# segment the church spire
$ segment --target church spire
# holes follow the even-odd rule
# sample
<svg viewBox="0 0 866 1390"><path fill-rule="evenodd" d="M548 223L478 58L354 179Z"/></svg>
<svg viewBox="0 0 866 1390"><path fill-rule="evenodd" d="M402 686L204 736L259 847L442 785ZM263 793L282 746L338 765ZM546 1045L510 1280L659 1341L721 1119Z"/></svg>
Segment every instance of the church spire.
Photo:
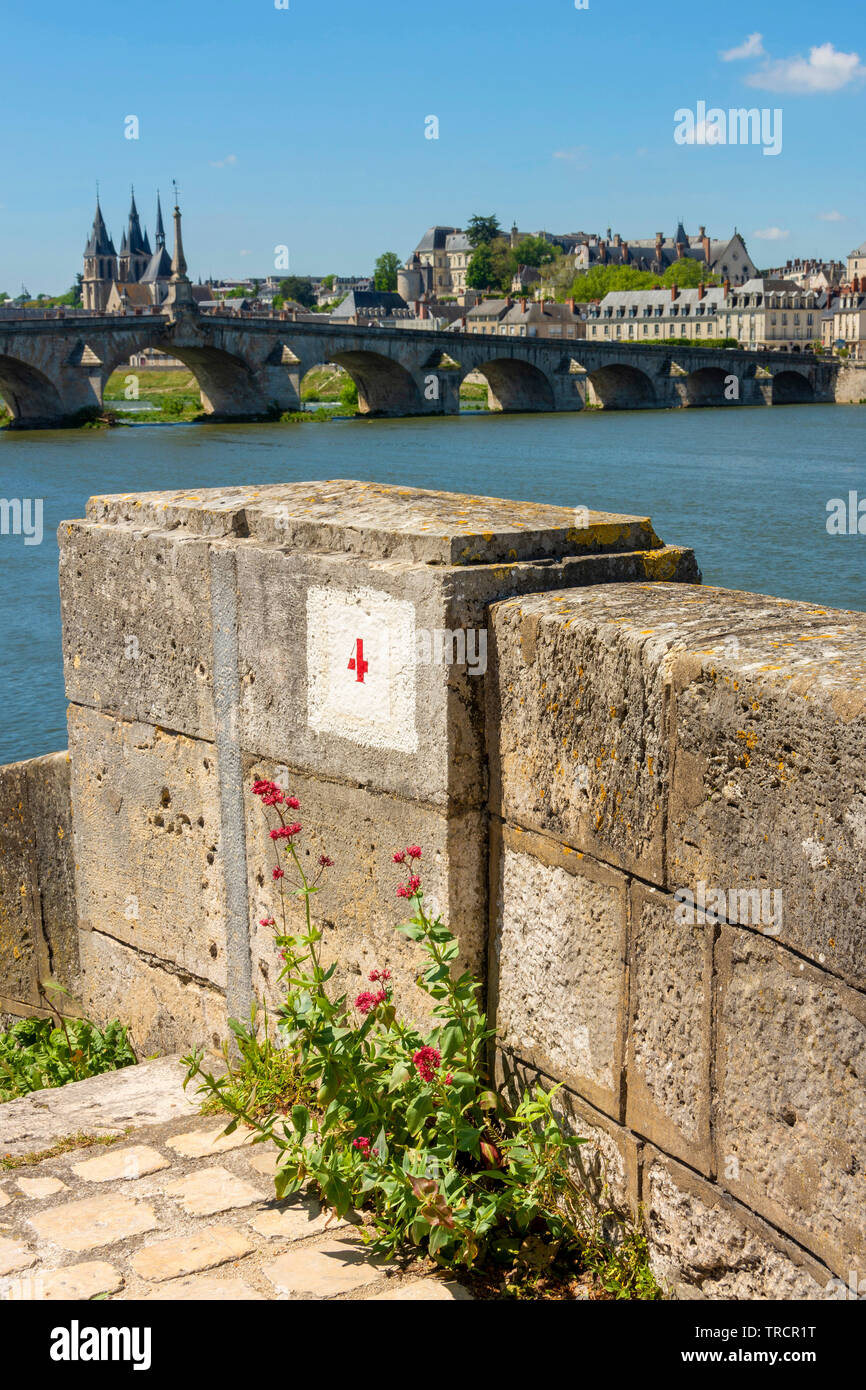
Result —
<svg viewBox="0 0 866 1390"><path fill-rule="evenodd" d="M175 182L175 204L173 212L174 232L174 253L172 261L172 271L166 303L173 306L183 306L194 310L196 306L190 282L187 275L187 266L183 249L181 225L181 214L178 203L178 190Z"/></svg>
<svg viewBox="0 0 866 1390"><path fill-rule="evenodd" d="M155 234L155 243L157 250L162 249L165 245L165 233L159 191L157 192L157 214Z"/></svg>

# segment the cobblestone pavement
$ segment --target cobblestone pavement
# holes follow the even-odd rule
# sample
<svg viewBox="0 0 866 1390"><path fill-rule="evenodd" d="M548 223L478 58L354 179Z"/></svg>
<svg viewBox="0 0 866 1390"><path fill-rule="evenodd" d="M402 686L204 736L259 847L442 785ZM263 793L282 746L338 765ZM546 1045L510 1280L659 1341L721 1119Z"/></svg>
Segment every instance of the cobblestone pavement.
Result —
<svg viewBox="0 0 866 1390"><path fill-rule="evenodd" d="M406 1268L374 1259L353 1224L335 1221L309 1193L277 1201L272 1187L276 1150L272 1145L252 1145L248 1130L222 1138L219 1117L201 1117L194 1100L183 1093L178 1059L160 1059L52 1091L44 1091L0 1106L0 1159L28 1157L81 1138L80 1145L13 1169L0 1168L0 1299L212 1300L453 1300L471 1297L458 1283L440 1278L425 1261ZM122 1135L112 1146L91 1142L95 1136Z"/></svg>

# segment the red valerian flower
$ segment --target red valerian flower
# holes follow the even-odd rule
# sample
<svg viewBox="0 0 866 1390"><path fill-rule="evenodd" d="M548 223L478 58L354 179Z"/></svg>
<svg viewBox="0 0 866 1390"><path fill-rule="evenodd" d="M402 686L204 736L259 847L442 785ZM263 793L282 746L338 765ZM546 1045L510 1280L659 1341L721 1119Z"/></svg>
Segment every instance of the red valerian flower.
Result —
<svg viewBox="0 0 866 1390"><path fill-rule="evenodd" d="M296 797L285 797L285 803L287 807L297 810L300 809L300 800Z"/></svg>
<svg viewBox="0 0 866 1390"><path fill-rule="evenodd" d="M444 1084L450 1086L453 1081L453 1077L451 1073L447 1073L444 1079Z"/></svg>
<svg viewBox="0 0 866 1390"><path fill-rule="evenodd" d="M405 851L398 851L393 853L393 862L400 864L404 863L406 856Z"/></svg>
<svg viewBox="0 0 866 1390"><path fill-rule="evenodd" d="M274 880L281 880L284 876L284 871L280 868L274 868L272 872L272 876Z"/></svg>
<svg viewBox="0 0 866 1390"><path fill-rule="evenodd" d="M363 1136L360 1136L352 1141L352 1146L360 1151L364 1157L368 1156L370 1148L370 1139Z"/></svg>
<svg viewBox="0 0 866 1390"><path fill-rule="evenodd" d="M269 917L267 918L260 919L260 924L264 927L271 927L275 925L275 918Z"/></svg>
<svg viewBox="0 0 866 1390"><path fill-rule="evenodd" d="M422 859L422 849L417 846L411 846L406 848L406 855L411 859Z"/></svg>
<svg viewBox="0 0 866 1390"><path fill-rule="evenodd" d="M436 1049L426 1045L413 1054L413 1062L421 1079L426 1082L433 1081L435 1077L435 1073L441 1063L441 1053Z"/></svg>
<svg viewBox="0 0 866 1390"><path fill-rule="evenodd" d="M319 865L324 868L333 866L334 862L327 854L320 854L318 861Z"/></svg>
<svg viewBox="0 0 866 1390"><path fill-rule="evenodd" d="M286 826L282 826L269 832L272 840L289 839L301 832L302 828L301 824L296 822Z"/></svg>
<svg viewBox="0 0 866 1390"><path fill-rule="evenodd" d="M408 887L411 893L416 892L420 886L421 882L420 876L412 875L409 880Z"/></svg>
<svg viewBox="0 0 866 1390"><path fill-rule="evenodd" d="M355 999L355 1007L364 1015L368 1014L379 1002L378 998L368 991L363 991Z"/></svg>
<svg viewBox="0 0 866 1390"><path fill-rule="evenodd" d="M378 970L377 968L370 972L368 977L371 982L375 982L379 980L386 981L391 978L391 972L387 969Z"/></svg>
<svg viewBox="0 0 866 1390"><path fill-rule="evenodd" d="M396 890L397 897L405 898L409 898L411 895L408 888L403 884L399 884Z"/></svg>

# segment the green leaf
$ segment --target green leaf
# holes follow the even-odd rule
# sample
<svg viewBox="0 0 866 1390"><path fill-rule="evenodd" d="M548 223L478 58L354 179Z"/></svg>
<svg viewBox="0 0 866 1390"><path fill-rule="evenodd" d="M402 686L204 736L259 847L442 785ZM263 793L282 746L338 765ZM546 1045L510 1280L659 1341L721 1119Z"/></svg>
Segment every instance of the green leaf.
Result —
<svg viewBox="0 0 866 1390"><path fill-rule="evenodd" d="M415 1134L420 1130L425 1120L433 1112L433 1104L430 1094L425 1091L417 1095L407 1108L406 1117L406 1125L410 1134Z"/></svg>
<svg viewBox="0 0 866 1390"><path fill-rule="evenodd" d="M293 1129L295 1130L301 1139L306 1135L309 1124L309 1113L306 1107L300 1104L296 1104L292 1108L291 1112Z"/></svg>

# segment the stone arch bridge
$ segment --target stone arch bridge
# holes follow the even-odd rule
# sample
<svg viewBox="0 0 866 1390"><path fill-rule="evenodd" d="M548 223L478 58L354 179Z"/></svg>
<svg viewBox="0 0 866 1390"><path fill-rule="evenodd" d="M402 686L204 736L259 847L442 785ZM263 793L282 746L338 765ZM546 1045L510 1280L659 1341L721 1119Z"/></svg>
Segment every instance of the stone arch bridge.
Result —
<svg viewBox="0 0 866 1390"><path fill-rule="evenodd" d="M205 412L221 419L257 417L300 407L300 381L312 366L339 363L357 383L361 412L391 416L457 413L461 380L473 370L486 377L491 408L507 411L575 411L591 405L609 409L854 400L866 398L866 370L806 355L614 343L566 342L501 336L311 324L268 317L208 314L177 310L124 316L75 314L64 317L0 319L0 393L11 411L13 425L22 428L64 425L84 412L101 409L107 379L135 353L149 347L182 359L198 380Z"/></svg>

